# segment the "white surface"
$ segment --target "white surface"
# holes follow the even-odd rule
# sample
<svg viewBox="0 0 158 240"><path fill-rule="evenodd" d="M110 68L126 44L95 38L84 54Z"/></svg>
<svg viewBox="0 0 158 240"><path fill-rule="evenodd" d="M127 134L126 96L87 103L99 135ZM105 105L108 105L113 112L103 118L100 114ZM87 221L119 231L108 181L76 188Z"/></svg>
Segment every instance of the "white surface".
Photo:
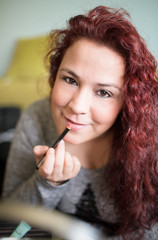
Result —
<svg viewBox="0 0 158 240"><path fill-rule="evenodd" d="M47 33L51 30L55 28L60 28L65 26L65 22L72 16L82 13L98 5L105 5L113 7L122 7L126 9L130 14L132 18L134 24L141 34L146 41L150 49L157 59L158 60L158 12L157 14L158 6L158 0L131 0L133 1L125 0L80 0L76 1L72 0L7 0L0 0L0 27L1 31L0 44L0 57L1 61L0 68L0 76L4 75L10 64L15 47L16 40L20 38L39 36Z"/></svg>

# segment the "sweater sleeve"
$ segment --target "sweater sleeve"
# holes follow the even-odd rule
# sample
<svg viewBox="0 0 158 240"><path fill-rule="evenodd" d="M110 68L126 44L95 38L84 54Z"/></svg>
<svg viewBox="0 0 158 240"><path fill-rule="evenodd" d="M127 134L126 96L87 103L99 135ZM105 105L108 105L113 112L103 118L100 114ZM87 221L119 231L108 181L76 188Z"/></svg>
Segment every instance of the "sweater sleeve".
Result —
<svg viewBox="0 0 158 240"><path fill-rule="evenodd" d="M7 162L2 196L3 198L7 197L14 200L21 201L34 204L41 204L48 207L55 208L64 193L67 184L62 185L57 187L52 185L45 180L40 177L37 170L35 169L36 165L33 153L33 146L40 144L49 144L49 141L44 140L46 135L48 140L48 135L53 135L53 131L50 130L52 123L52 121L49 125L50 120L50 116L47 112L43 112L45 122L41 122L43 121L40 115L46 106L42 107L41 103L40 106L34 105L23 112L17 126Z"/></svg>
<svg viewBox="0 0 158 240"><path fill-rule="evenodd" d="M146 230L145 235L143 239L144 240L152 240L150 239L154 240L157 240L158 238L158 222L152 226L151 229L152 230Z"/></svg>

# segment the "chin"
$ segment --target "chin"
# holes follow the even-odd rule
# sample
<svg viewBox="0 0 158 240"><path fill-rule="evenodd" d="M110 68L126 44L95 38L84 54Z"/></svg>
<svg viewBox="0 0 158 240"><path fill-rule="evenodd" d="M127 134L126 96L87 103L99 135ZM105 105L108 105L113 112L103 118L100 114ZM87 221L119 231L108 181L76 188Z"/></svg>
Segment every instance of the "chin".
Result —
<svg viewBox="0 0 158 240"><path fill-rule="evenodd" d="M78 138L76 137L72 137L66 136L64 139L64 141L70 144L76 145L81 144L85 141L81 140L80 140L79 136Z"/></svg>

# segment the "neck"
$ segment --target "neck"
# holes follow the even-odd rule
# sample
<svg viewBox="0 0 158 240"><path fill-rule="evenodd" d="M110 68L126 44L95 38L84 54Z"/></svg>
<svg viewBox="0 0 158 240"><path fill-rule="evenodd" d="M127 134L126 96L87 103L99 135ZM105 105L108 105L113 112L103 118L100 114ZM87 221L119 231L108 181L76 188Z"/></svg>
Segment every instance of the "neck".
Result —
<svg viewBox="0 0 158 240"><path fill-rule="evenodd" d="M86 142L78 145L73 145L66 143L66 148L71 154L76 156L80 160L81 164L82 167L87 168L99 168L106 165L108 162L112 153L112 148L113 134L111 133L107 135L103 135L91 141Z"/></svg>

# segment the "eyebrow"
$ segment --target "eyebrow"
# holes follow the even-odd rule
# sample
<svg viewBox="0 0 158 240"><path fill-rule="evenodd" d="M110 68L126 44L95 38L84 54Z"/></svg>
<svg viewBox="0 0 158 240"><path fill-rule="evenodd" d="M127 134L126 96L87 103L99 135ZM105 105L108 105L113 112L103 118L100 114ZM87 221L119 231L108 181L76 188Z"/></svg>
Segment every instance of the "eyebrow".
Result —
<svg viewBox="0 0 158 240"><path fill-rule="evenodd" d="M120 89L122 88L117 85L113 83L105 83L107 84L98 83L98 86L105 87L113 87L117 89L121 92L122 90Z"/></svg>
<svg viewBox="0 0 158 240"><path fill-rule="evenodd" d="M65 68L61 68L63 69L60 69L60 71L65 71L74 77L78 79L80 79L80 77L75 73L69 69Z"/></svg>
<svg viewBox="0 0 158 240"><path fill-rule="evenodd" d="M106 84L102 83L97 83L98 86L103 87L113 87L117 89L121 92L122 90L120 89L122 88L117 85L118 84L112 83L104 83ZM59 70L61 71L65 71L77 79L80 79L80 77L75 73L71 70L67 68L63 68Z"/></svg>

